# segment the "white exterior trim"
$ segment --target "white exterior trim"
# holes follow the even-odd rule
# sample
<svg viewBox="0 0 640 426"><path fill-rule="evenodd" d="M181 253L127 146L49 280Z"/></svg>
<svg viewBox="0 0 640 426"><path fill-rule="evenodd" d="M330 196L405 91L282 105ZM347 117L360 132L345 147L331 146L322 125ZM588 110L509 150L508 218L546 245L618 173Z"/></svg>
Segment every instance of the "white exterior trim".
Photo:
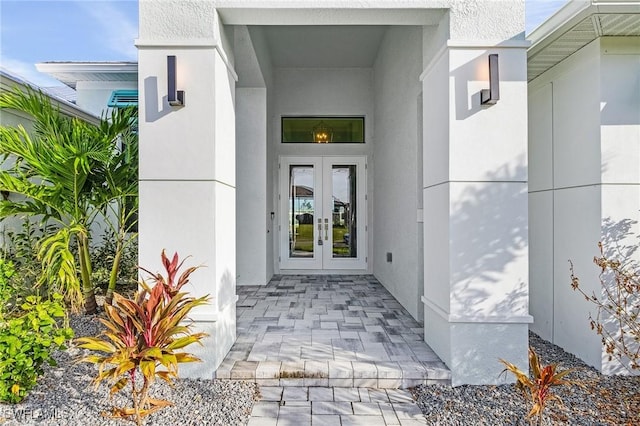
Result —
<svg viewBox="0 0 640 426"><path fill-rule="evenodd" d="M527 49L531 46L531 42L527 40L508 40L504 41L466 40L448 40L446 44L441 47L433 56L425 67L418 80L422 82L425 78L446 52L456 49L493 49L497 48L512 49Z"/></svg>
<svg viewBox="0 0 640 426"><path fill-rule="evenodd" d="M206 39L193 39L171 40L153 41L155 40L142 40L138 39L133 42L139 49L150 48L169 48L210 49L215 49L236 82L239 80L238 75L223 49L219 40L215 38L210 38Z"/></svg>
<svg viewBox="0 0 640 426"><path fill-rule="evenodd" d="M447 46L451 49L470 49L475 48L479 49L500 48L509 48L526 49L531 46L531 42L528 40L497 40L493 41L489 40L447 40Z"/></svg>
<svg viewBox="0 0 640 426"><path fill-rule="evenodd" d="M422 295L421 300L426 306L430 308L441 317L450 323L489 323L512 324L533 323L534 318L530 315L515 316L503 315L453 315L447 312L435 303Z"/></svg>
<svg viewBox="0 0 640 426"><path fill-rule="evenodd" d="M164 48L169 47L192 48L196 48L200 47L205 48L215 48L220 42L215 38L194 38L192 39L178 39L164 40L142 39L138 39L134 40L134 45L139 48Z"/></svg>
<svg viewBox="0 0 640 426"><path fill-rule="evenodd" d="M205 305L199 309L189 314L188 318L196 322L216 322L219 320L219 316L218 312L205 312L206 309L212 305ZM227 303L220 307L220 311L224 311L228 307L236 304L239 299L238 294L227 302Z"/></svg>

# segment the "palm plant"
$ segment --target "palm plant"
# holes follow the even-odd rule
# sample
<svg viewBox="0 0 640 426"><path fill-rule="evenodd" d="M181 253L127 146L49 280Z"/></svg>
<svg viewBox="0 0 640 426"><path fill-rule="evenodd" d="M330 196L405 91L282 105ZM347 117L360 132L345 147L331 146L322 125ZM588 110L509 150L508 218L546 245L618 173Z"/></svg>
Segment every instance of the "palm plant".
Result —
<svg viewBox="0 0 640 426"><path fill-rule="evenodd" d="M0 218L18 215L28 218L38 219L44 224L56 224L50 231L44 231L39 243L38 255L43 265L43 277L65 295L73 310L78 311L83 304L87 313L95 313L97 308L91 274L91 263L89 255L90 227L97 215L104 210L107 197L98 195L108 186L105 171L113 169L119 157L117 143L121 135L128 133L135 114L134 109L114 110L109 117L104 117L98 127L80 119L63 115L43 93L30 90L24 92L16 89L0 94L0 108L10 108L29 115L33 118L33 131L29 132L23 126L13 127L0 127L0 158L2 165L0 172L0 190L22 196L0 201Z"/></svg>
<svg viewBox="0 0 640 426"><path fill-rule="evenodd" d="M98 204L101 208L102 221L110 230L115 237L115 248L113 258L111 262L111 267L105 300L105 305L111 305L116 287L123 254L128 245L132 243L136 238L138 203L138 157L137 134L129 128L120 135L120 149L107 165L94 175L98 178L96 183Z"/></svg>

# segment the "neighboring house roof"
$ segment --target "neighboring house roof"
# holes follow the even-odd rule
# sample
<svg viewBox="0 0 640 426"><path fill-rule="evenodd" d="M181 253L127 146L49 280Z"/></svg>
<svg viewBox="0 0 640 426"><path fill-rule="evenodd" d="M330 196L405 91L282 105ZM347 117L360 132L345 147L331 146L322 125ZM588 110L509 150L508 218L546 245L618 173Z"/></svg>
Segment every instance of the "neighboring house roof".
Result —
<svg viewBox="0 0 640 426"><path fill-rule="evenodd" d="M100 123L100 118L89 112L79 107L60 94L57 90L53 90L40 87L21 78L9 72L4 69L0 68L0 91L11 91L17 88L24 90L28 88L41 92L51 99L52 103L59 108L62 113L66 115L80 118L88 122L96 124Z"/></svg>
<svg viewBox="0 0 640 426"><path fill-rule="evenodd" d="M43 90L55 96L59 97L68 101L74 104L78 103L77 102L77 92L73 89L67 86L61 86L53 86L43 87Z"/></svg>
<svg viewBox="0 0 640 426"><path fill-rule="evenodd" d="M528 81L532 80L599 37L608 36L640 36L640 1L600 0L594 1L570 1L554 15L534 30L528 37L532 44L528 51Z"/></svg>
<svg viewBox="0 0 640 426"><path fill-rule="evenodd" d="M38 71L49 74L63 83L68 86L75 89L78 81L110 81L137 82L138 72L138 66L137 62L45 62L35 64Z"/></svg>
<svg viewBox="0 0 640 426"><path fill-rule="evenodd" d="M300 185L296 185L298 186L294 186L295 195L296 197L300 197L313 198L314 193L313 188L306 186Z"/></svg>

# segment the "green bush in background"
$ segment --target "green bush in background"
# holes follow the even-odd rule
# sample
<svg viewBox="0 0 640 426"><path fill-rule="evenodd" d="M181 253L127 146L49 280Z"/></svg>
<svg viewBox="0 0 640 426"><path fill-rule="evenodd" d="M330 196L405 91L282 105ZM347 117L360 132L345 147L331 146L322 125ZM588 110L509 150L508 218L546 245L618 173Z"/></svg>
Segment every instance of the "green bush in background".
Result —
<svg viewBox="0 0 640 426"><path fill-rule="evenodd" d="M73 337L73 331L68 326L66 313L64 308L63 297L59 294L53 294L50 300L34 295L29 295L21 299L19 288L10 283L15 271L12 263L0 258L0 401L15 403L22 401L30 390L35 386L37 378L43 373L43 363L56 364L51 355L56 348L65 349L64 343Z"/></svg>

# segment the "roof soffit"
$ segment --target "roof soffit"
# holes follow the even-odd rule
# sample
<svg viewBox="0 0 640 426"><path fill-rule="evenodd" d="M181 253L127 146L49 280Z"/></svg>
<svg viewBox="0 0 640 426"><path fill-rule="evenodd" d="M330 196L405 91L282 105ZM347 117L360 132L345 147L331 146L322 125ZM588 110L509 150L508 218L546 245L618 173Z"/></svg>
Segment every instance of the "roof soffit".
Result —
<svg viewBox="0 0 640 426"><path fill-rule="evenodd" d="M589 6L577 11L566 8L570 16L563 16L563 10L549 20L548 25L544 24L533 32L530 36L532 44L528 51L528 81L531 81L552 67L561 62L599 37L640 37L640 2L628 2L624 4L606 4L602 5L595 2ZM553 30L551 25L557 25Z"/></svg>
<svg viewBox="0 0 640 426"><path fill-rule="evenodd" d="M138 70L138 66L137 62L45 62L36 64L38 71L51 75L68 86L75 89L77 81L118 81L137 82Z"/></svg>

